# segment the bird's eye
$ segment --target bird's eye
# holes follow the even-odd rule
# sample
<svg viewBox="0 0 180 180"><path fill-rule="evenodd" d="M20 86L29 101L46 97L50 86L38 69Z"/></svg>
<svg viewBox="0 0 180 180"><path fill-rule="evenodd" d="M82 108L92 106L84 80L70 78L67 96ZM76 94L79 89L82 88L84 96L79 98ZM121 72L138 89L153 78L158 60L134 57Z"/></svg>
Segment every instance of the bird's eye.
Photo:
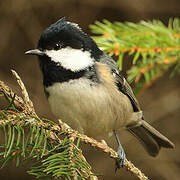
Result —
<svg viewBox="0 0 180 180"><path fill-rule="evenodd" d="M59 43L55 44L55 45L54 49L57 50L61 48L59 47L61 47Z"/></svg>

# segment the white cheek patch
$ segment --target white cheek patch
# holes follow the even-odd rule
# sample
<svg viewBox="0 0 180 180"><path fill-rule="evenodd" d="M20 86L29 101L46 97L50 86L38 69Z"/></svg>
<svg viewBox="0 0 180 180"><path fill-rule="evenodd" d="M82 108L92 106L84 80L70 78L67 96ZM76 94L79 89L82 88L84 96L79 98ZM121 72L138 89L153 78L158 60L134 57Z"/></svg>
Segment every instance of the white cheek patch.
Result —
<svg viewBox="0 0 180 180"><path fill-rule="evenodd" d="M51 59L53 61L60 64L63 68L68 69L75 72L76 71L82 70L88 67L93 65L94 63L94 59L93 59L88 51L83 51L80 49L73 49L69 47L58 50L46 50L46 52L45 52Z"/></svg>

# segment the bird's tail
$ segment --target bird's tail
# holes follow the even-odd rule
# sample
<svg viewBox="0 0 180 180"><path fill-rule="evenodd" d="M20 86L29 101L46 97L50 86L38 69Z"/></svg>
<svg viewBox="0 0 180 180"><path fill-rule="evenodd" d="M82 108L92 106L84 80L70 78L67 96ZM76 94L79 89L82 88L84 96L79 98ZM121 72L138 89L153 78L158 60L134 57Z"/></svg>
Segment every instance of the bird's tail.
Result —
<svg viewBox="0 0 180 180"><path fill-rule="evenodd" d="M134 135L142 144L148 153L152 156L157 156L159 151L161 147L170 148L174 148L174 144L167 138L159 132L149 124L146 121L142 120L142 122L140 126L130 127L128 127L128 131Z"/></svg>

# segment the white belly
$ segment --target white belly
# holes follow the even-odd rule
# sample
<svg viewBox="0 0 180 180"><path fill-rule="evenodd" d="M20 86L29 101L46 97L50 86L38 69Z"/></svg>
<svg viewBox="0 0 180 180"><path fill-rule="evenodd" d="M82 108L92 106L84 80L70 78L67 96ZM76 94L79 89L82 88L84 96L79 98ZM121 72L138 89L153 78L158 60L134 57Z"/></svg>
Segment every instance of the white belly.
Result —
<svg viewBox="0 0 180 180"><path fill-rule="evenodd" d="M49 94L48 100L51 107L52 111L56 116L69 125L73 128L92 137L100 137L106 135L111 132L115 129L120 129L125 125L133 111L131 104L128 98L122 93L118 93L116 97L112 99L112 96L104 86L100 85L95 85L91 86L89 80L81 78L77 80L73 80L69 82L61 83L56 83L52 86L45 89Z"/></svg>

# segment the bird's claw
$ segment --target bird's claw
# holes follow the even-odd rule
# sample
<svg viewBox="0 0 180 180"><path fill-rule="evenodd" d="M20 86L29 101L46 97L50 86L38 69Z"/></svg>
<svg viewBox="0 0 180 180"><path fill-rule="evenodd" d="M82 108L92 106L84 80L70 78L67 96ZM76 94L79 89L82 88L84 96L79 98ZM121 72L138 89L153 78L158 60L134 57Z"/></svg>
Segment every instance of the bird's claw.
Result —
<svg viewBox="0 0 180 180"><path fill-rule="evenodd" d="M115 172L118 171L116 170L121 168L125 165L126 159L126 155L122 146L120 145L118 148L117 154L118 152L118 158L116 159L115 166Z"/></svg>
<svg viewBox="0 0 180 180"><path fill-rule="evenodd" d="M118 149L117 154L118 152L118 158L116 159L115 166L115 171L116 173L117 169L121 168L125 165L126 159L126 155L123 148L121 144L118 136L115 130L114 129L114 134L116 138L118 145Z"/></svg>

